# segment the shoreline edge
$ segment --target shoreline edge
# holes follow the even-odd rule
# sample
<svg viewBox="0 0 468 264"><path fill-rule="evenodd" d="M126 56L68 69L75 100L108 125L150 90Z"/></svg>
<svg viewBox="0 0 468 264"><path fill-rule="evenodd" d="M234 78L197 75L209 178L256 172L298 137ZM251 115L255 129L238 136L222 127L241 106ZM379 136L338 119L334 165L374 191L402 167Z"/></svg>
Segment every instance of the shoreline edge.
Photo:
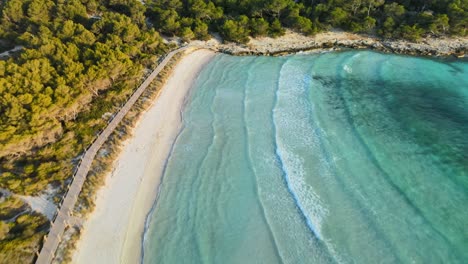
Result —
<svg viewBox="0 0 468 264"><path fill-rule="evenodd" d="M144 229L147 217L157 197L164 165L169 154L170 149L181 126L181 118L180 114L187 95L202 68L215 56L215 52L204 49L200 49L184 55L171 72L170 76L157 97L141 116L133 129L132 136L124 142L121 151L114 162L113 171L105 177L106 184L97 191L96 207L84 224L81 236L73 253L73 263L139 263L141 255Z"/></svg>

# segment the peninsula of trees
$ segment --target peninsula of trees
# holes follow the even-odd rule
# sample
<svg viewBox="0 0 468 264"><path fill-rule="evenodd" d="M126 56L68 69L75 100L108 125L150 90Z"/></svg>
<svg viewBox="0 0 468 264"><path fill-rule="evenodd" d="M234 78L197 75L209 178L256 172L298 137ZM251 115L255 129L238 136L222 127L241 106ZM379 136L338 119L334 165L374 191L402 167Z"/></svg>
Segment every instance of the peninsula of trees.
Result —
<svg viewBox="0 0 468 264"><path fill-rule="evenodd" d="M7 190L0 198L0 263L31 263L49 224L42 215L29 212L27 207L20 199L4 194L36 195L51 186L62 193L70 178L79 157L97 134L138 85L148 68L153 66L159 56L167 52L171 47L163 41L161 35L181 37L185 41L210 38L211 32L217 32L227 41L246 43L250 36L282 36L286 28L309 35L335 28L360 33L367 33L387 38L402 38L415 41L425 35L439 36L446 35L466 36L468 23L468 0L237 0L0 0L0 53L18 47L22 47L10 56L0 57L0 188Z"/></svg>

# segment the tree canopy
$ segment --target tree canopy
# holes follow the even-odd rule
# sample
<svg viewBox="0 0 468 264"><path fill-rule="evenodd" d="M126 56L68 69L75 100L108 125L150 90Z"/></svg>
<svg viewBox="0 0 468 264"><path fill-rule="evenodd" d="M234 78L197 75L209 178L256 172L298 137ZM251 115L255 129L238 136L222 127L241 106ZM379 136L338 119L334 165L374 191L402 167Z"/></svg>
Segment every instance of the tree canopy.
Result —
<svg viewBox="0 0 468 264"><path fill-rule="evenodd" d="M268 35L274 37L282 35L285 27L305 34L312 34L332 28L339 28L351 32L376 34L386 38L402 38L415 41L424 35L457 35L466 36L466 30L468 23L468 0L462 0L351 0L347 1L341 0L197 0L182 1L177 0L149 0L147 13L154 26L164 34L201 38L196 33L194 37L190 32L195 32L194 21L203 24L212 31L217 31L229 41L242 42L248 41L248 36L261 36Z"/></svg>

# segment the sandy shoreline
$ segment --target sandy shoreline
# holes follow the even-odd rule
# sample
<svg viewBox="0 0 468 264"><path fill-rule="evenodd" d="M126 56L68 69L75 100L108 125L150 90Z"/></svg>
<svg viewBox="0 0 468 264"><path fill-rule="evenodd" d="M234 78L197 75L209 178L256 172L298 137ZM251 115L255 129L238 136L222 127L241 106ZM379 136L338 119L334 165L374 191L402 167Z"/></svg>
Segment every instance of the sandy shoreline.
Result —
<svg viewBox="0 0 468 264"><path fill-rule="evenodd" d="M106 178L106 184L98 191L95 210L84 224L81 236L73 256L73 263L138 263L140 259L142 238L146 215L150 210L156 197L161 175L165 161L181 124L180 113L185 97L197 75L204 65L214 57L215 53L207 50L197 50L185 56L176 66L161 93L155 101L141 117L133 132L133 136L126 142L114 164L114 169Z"/></svg>

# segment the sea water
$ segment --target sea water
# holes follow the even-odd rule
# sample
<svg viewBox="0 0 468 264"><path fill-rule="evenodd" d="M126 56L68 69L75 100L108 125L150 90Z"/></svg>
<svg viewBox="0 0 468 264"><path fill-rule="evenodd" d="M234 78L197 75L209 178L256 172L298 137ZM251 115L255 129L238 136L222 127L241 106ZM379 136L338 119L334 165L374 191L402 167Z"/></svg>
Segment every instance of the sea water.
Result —
<svg viewBox="0 0 468 264"><path fill-rule="evenodd" d="M143 263L429 263L468 263L468 62L390 55L367 51L342 52L276 57L236 57L219 54L205 67L196 80L182 112L183 126L168 158L158 199L148 217L143 249Z"/></svg>

